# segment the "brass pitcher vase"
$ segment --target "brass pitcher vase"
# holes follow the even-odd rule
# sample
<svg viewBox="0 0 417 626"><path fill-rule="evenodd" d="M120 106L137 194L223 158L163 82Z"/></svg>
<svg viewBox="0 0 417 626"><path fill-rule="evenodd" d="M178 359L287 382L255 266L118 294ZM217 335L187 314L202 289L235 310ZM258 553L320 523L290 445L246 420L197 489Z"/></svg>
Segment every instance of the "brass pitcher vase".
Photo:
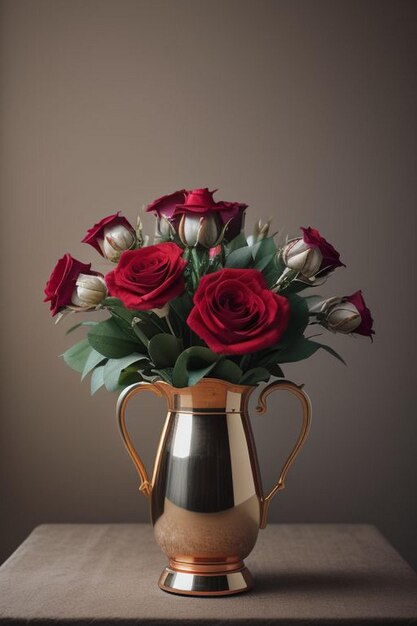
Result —
<svg viewBox="0 0 417 626"><path fill-rule="evenodd" d="M238 593L252 588L252 578L243 561L255 546L259 529L266 526L269 505L274 495L284 488L286 475L307 436L311 419L311 405L307 394L298 386L286 380L271 383L260 392L257 408L258 413L265 413L267 396L275 390L287 390L301 400L303 419L300 434L281 471L278 481L268 495L263 495L258 461L248 413L248 400L256 387L231 384L222 380L205 378L192 387L176 388L164 382L140 382L127 387L119 396L117 412L122 438L140 477L139 489L151 502L151 515L156 541L169 559L169 564L160 576L159 585L164 591L187 595L219 596ZM126 408L130 399L141 391L151 391L167 400L168 412L157 451L152 478L150 479L128 433L126 422Z"/></svg>

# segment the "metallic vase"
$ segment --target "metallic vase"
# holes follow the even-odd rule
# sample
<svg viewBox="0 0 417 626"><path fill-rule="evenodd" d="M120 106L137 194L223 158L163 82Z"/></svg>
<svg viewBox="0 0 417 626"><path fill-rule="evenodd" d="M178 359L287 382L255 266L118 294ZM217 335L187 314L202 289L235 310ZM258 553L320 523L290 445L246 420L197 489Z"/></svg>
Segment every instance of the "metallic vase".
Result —
<svg viewBox="0 0 417 626"><path fill-rule="evenodd" d="M117 411L120 429L125 445L140 476L140 491L151 500L151 513L156 541L169 559L169 564L160 577L159 586L166 591L179 594L213 596L238 593L252 588L252 578L243 561L255 546L259 528L266 527L268 508L274 494L283 489L286 475L307 436L311 419L311 406L308 396L299 386L284 380L272 383L261 391L256 412L263 413L266 409L266 399L274 390L288 390L300 400L303 412L303 422L297 441L282 469L277 483L268 495L263 495L258 460L248 414L248 399L256 387L231 384L221 380L206 378L192 387L175 388L164 382L134 384L124 390L119 397ZM147 390L167 399L168 413L158 447L152 479L150 480L143 464L131 441L126 424L126 409L129 400L138 393Z"/></svg>

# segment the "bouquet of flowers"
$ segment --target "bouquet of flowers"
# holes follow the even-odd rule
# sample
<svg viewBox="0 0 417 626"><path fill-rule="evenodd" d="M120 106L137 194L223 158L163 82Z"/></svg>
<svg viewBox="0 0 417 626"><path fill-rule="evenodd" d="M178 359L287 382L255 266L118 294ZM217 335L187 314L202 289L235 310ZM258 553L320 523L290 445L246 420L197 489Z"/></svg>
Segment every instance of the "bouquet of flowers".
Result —
<svg viewBox="0 0 417 626"><path fill-rule="evenodd" d="M204 377L218 378L235 384L254 385L274 377L283 377L282 365L308 358L321 348L342 361L332 348L313 339L318 333L311 327L319 325L329 331L373 337L373 321L360 290L349 296L325 298L318 295L303 295L306 289L320 287L337 267L344 266L337 251L313 228L301 228L301 234L278 247L270 233L270 222L256 224L253 234L246 238L243 229L246 203L214 201L213 192L205 189L181 190L155 200L145 209L156 216L155 242L149 246L149 237L144 236L140 218L135 229L119 212L103 219L90 229L82 240L115 266L104 276L66 253L58 262L45 286L45 294L53 316L57 315L57 321L70 313L92 312L100 309L108 313L107 319L82 321L69 329L69 333L80 327L87 327L87 337L70 348L63 354L64 361L84 377L91 373L91 393L103 386L111 392L142 380L162 380L176 387L192 386Z"/></svg>

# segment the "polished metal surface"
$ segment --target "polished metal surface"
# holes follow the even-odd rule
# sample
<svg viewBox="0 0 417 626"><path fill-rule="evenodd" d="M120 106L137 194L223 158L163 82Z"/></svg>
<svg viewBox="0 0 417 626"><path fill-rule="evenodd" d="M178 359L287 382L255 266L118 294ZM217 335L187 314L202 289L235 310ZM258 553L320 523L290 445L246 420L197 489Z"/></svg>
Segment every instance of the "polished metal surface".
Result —
<svg viewBox="0 0 417 626"><path fill-rule="evenodd" d="M224 595L247 590L251 585L250 576L242 561L250 553L256 542L259 528L265 527L269 503L277 491L283 489L285 476L307 435L310 422L311 410L308 398L301 388L287 381L279 381L266 387L260 394L257 412L264 412L266 398L273 390L286 389L300 399L303 409L303 423L299 437L282 470L278 482L267 496L263 496L257 455L247 410L248 400L255 387L234 385L215 379L203 379L193 387L178 389L162 382L152 383L136 383L125 390L120 396L117 409L122 437L141 479L140 490L151 499L151 516L156 540L170 560L170 565L161 577L160 587L166 591L196 595ZM131 397L146 389L166 398L168 406L168 413L159 444L151 481L129 436L126 424L126 406Z"/></svg>
<svg viewBox="0 0 417 626"><path fill-rule="evenodd" d="M177 571L167 567L162 573L158 584L162 590L182 595L197 595L210 596L229 595L239 593L250 590L253 586L252 576L246 567L238 571L208 575L203 575L186 572Z"/></svg>

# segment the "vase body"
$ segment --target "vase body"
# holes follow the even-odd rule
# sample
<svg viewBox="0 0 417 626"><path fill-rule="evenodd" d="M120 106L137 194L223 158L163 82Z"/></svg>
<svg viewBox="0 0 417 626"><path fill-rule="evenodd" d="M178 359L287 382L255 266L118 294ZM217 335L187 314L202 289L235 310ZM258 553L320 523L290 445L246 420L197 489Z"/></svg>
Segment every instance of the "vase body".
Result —
<svg viewBox="0 0 417 626"><path fill-rule="evenodd" d="M159 584L162 589L176 593L195 595L223 595L248 590L252 585L252 579L243 561L255 545L260 527L265 527L268 504L275 492L282 488L286 472L293 459L289 457L276 487L267 497L263 496L258 461L248 413L248 399L256 387L235 385L219 380L207 378L192 387L175 388L163 382L134 384L121 393L118 410L122 435L141 477L140 489L150 498L151 517L156 541L168 558L169 564L161 576ZM125 418L126 403L130 397L145 387L166 399L168 411L156 456L152 478L150 479L128 435ZM306 437L310 418L309 402L305 400L303 427L293 452L293 458ZM303 400L307 397L295 384L296 394ZM259 412L265 408L260 401ZM294 385L282 380L283 385Z"/></svg>

